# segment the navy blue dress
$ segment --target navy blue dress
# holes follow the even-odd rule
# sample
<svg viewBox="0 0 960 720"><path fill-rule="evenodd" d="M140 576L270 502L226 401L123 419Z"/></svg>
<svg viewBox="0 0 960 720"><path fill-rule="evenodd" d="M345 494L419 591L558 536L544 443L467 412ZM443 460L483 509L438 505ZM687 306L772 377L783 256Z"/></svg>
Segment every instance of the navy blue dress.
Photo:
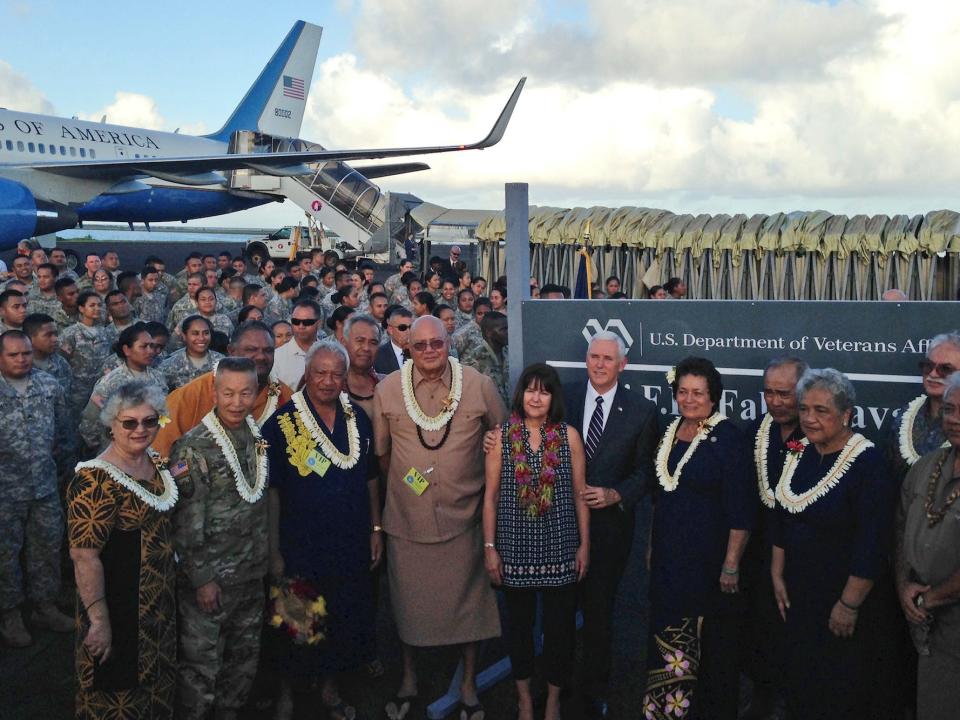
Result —
<svg viewBox="0 0 960 720"><path fill-rule="evenodd" d="M720 597L719 580L731 529L752 530L755 518L756 494L746 438L730 421L720 422L700 445L684 467L676 490L667 493L657 482L655 486L655 506L653 519L650 587L651 605L651 628L655 631L686 618L708 615L716 608ZM672 474L689 443L677 442L670 454L668 467Z"/></svg>
<svg viewBox="0 0 960 720"><path fill-rule="evenodd" d="M314 582L326 600L328 615L327 640L315 647L293 646L281 661L282 667L296 677L309 677L353 668L373 659L375 620L372 585L369 572L371 523L367 481L376 475L376 461L372 447L372 425L364 411L353 403L360 439L360 459L351 470L342 470L331 464L322 478L314 472L303 478L287 457L285 438L277 420L285 414L295 415L296 409L291 400L280 408L261 430L269 445L269 488L279 491L281 502L279 525L279 542L287 577L304 577ZM318 424L342 453L349 451L346 418L338 403L333 432L329 433L323 422L314 414Z"/></svg>
<svg viewBox="0 0 960 720"><path fill-rule="evenodd" d="M785 551L784 579L791 605L787 612L785 648L788 701L797 720L828 718L867 718L870 714L867 706L872 642L876 640L875 595L872 591L860 610L853 639L836 638L828 629L829 616L851 575L875 581L888 553L897 492L878 449L869 448L859 455L834 488L799 513L791 513L778 504L772 529L773 543ZM821 456L811 444L801 458L790 485L797 495L814 487L831 468L839 453Z"/></svg>

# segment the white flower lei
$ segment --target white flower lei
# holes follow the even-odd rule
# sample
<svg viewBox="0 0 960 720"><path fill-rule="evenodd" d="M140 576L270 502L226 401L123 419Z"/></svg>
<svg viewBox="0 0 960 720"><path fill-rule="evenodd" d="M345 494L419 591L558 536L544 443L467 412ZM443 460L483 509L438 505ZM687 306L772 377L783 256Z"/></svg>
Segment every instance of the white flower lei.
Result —
<svg viewBox="0 0 960 720"><path fill-rule="evenodd" d="M201 421L210 432L228 464L234 476L235 484L238 493L243 500L251 504L257 503L262 496L266 485L268 473L268 459L258 425L250 415L245 416L245 420L257 444L257 463L255 483L251 486L244 473L234 446L214 411L210 411Z"/></svg>
<svg viewBox="0 0 960 720"><path fill-rule="evenodd" d="M713 414L702 423L696 434L675 468L674 474L671 476L668 469L669 456L672 449L677 431L683 419L682 417L677 417L668 427L659 445L656 460L656 473L660 484L668 493L676 490L683 469L699 445L720 422L726 419L720 412Z"/></svg>
<svg viewBox="0 0 960 720"><path fill-rule="evenodd" d="M791 513L800 513L834 488L860 454L875 445L859 433L853 433L845 444L831 468L814 487L798 495L792 491L790 484L803 453L788 452L781 477L776 489L776 499ZM801 441L805 449L810 445L808 439L804 438Z"/></svg>
<svg viewBox="0 0 960 720"><path fill-rule="evenodd" d="M759 493L762 503L769 508L773 509L776 505L775 490L769 486L767 459L770 433L773 422L771 414L766 414L761 423L757 432L754 449L754 457L757 474Z"/></svg>
<svg viewBox="0 0 960 720"><path fill-rule="evenodd" d="M346 418L348 434L348 454L341 453L327 435L323 432L306 402L303 391L299 391L292 396L293 402L304 425L324 455L336 467L346 470L353 468L358 462L360 454L360 440L356 417L347 393L340 393L339 399Z"/></svg>
<svg viewBox="0 0 960 720"><path fill-rule="evenodd" d="M98 459L78 463L75 467L76 471L88 468L95 468L104 471L118 484L131 492L148 506L160 512L165 512L171 510L178 500L178 486L169 471L161 460L160 455L151 449L146 450L159 473L164 486L164 491L159 495L152 493L139 482L116 466L106 461Z"/></svg>
<svg viewBox="0 0 960 720"><path fill-rule="evenodd" d="M460 363L455 359L451 357L449 361L452 376L450 392L444 404L444 408L438 415L431 417L424 413L416 400L412 381L413 361L407 359L401 370L401 381L403 398L407 414L417 426L424 430L435 431L443 429L452 419L460 403L462 392L463 369Z"/></svg>
<svg viewBox="0 0 960 720"><path fill-rule="evenodd" d="M915 448L913 442L913 432L916 419L927 400L927 395L920 395L909 403L903 413L898 435L900 455L912 467L921 457ZM949 447L949 442L945 442L941 447Z"/></svg>

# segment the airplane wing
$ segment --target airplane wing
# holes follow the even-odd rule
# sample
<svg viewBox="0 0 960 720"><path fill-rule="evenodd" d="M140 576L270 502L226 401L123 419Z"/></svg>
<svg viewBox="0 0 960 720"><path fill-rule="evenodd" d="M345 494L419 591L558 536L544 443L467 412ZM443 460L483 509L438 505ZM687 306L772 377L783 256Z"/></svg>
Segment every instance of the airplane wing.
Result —
<svg viewBox="0 0 960 720"><path fill-rule="evenodd" d="M481 150L497 144L502 138L526 80L525 76L518 83L489 133L484 139L473 144L400 148L337 150L243 154L232 154L170 158L98 160L74 162L5 163L4 168L30 169L70 177L104 181L117 180L134 176L151 176L194 184L205 184L211 180L209 173L249 168L272 175L291 176L312 172L305 164L337 160L341 161L368 160L442 153L466 150Z"/></svg>

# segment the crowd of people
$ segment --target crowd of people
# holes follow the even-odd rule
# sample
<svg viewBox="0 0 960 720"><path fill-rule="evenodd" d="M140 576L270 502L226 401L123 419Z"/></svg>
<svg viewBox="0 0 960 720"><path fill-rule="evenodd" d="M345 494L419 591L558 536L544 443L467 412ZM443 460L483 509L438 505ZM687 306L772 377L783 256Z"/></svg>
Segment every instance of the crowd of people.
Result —
<svg viewBox="0 0 960 720"><path fill-rule="evenodd" d="M534 719L537 695L534 627L543 631L544 718L556 720L576 676L585 717L609 718L614 600L631 556L638 503L653 498L649 553L648 635L646 689L631 718L825 718L949 718L960 701L953 679L960 668L960 563L953 543L960 518L960 333L935 336L920 367L924 393L898 413L884 448L849 427L856 391L844 374L790 357L771 358L761 381L767 414L746 432L720 414L723 376L708 358L685 357L667 374L679 414L663 428L657 408L621 381L627 352L618 334L599 331L587 345L585 377L564 386L548 364L530 365L509 385L505 283L470 275L455 249L419 274L408 261L381 284L371 267L345 268L333 254L317 252L280 265L269 259L251 272L242 256L189 254L176 276L155 256L136 272L121 269L118 253L87 254L81 276L68 269L62 250L16 257L0 297L0 478L5 494L0 507L0 638L14 648L32 644L31 628L76 633L77 715L86 718L236 718L264 662L277 670L274 717L291 718L298 689L317 686L326 717L351 720L357 713L338 681L347 669L382 673L375 628L382 582L402 649L401 681L382 711L391 720L422 716L417 648L458 645L462 655L458 720L486 718L477 685L478 643L503 635L511 658L519 719ZM77 585L73 618L57 606L66 561ZM567 288L532 283L531 293L545 299L570 296ZM575 670L577 609L583 620L579 668ZM602 293L621 294L619 279L610 277ZM743 708L742 678L750 678L750 707ZM671 283L664 295L683 297L683 283Z"/></svg>

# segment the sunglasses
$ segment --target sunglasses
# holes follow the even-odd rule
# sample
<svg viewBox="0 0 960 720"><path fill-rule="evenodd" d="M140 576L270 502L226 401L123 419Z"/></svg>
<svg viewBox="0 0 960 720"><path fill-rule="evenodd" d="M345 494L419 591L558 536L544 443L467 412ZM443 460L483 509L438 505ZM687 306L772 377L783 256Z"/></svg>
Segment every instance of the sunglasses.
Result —
<svg viewBox="0 0 960 720"><path fill-rule="evenodd" d="M390 326L400 331L406 331L411 327L410 324L396 324L398 325L394 325Z"/></svg>
<svg viewBox="0 0 960 720"><path fill-rule="evenodd" d="M159 426L159 416L149 416L142 420L130 419L119 420L121 426L124 430L131 431L135 430L138 426L142 426L145 429L153 429Z"/></svg>
<svg viewBox="0 0 960 720"><path fill-rule="evenodd" d="M411 348L418 352L423 352L429 347L434 350L439 350L445 347L447 341L437 338L435 338L428 341L419 341L411 344Z"/></svg>
<svg viewBox="0 0 960 720"><path fill-rule="evenodd" d="M940 377L947 377L957 371L957 368L948 363L934 363L931 361L926 359L919 362L918 365L920 370L923 375L929 375L935 368Z"/></svg>
<svg viewBox="0 0 960 720"><path fill-rule="evenodd" d="M298 319L294 318L290 320L291 325L298 326L309 326L314 325L319 321L316 318L312 319Z"/></svg>

